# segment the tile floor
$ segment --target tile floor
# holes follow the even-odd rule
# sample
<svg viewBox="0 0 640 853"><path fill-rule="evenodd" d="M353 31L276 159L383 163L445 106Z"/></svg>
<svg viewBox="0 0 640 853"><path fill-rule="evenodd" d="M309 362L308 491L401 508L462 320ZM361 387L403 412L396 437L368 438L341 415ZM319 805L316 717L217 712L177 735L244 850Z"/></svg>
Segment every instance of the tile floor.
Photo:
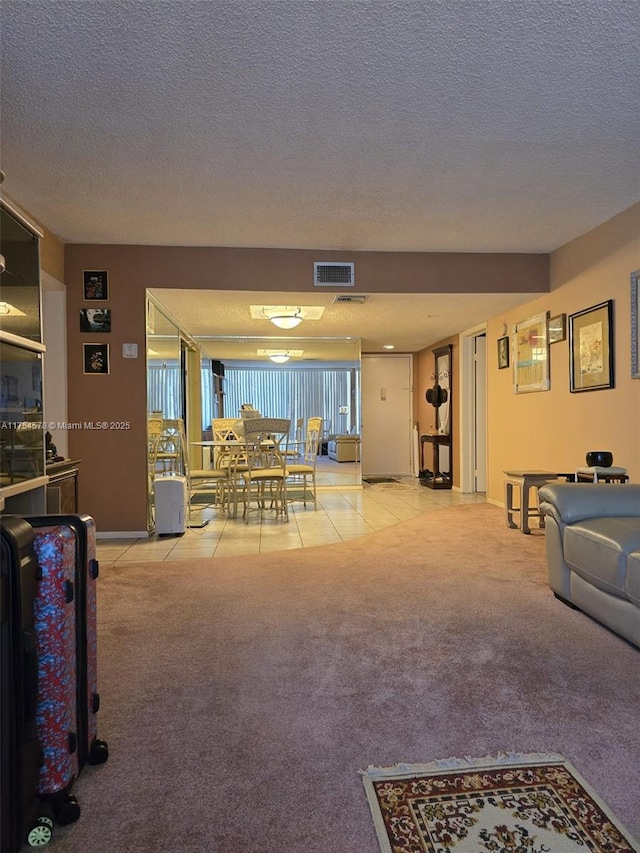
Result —
<svg viewBox="0 0 640 853"><path fill-rule="evenodd" d="M261 521L258 513L252 512L248 525L239 517L234 519L212 506L199 510L194 520L200 517L210 519L206 527L189 529L182 535L152 536L146 539L98 540L98 557L102 564L187 559L198 557L220 557L242 554L253 554L341 542L384 528L419 514L465 503L484 503L485 495L464 494L451 490L434 490L421 486L417 478L405 477L397 483L372 485L364 484L362 489L340 485L319 487L318 492L318 508L295 501L290 504L289 522L275 519L274 513L266 510Z"/></svg>

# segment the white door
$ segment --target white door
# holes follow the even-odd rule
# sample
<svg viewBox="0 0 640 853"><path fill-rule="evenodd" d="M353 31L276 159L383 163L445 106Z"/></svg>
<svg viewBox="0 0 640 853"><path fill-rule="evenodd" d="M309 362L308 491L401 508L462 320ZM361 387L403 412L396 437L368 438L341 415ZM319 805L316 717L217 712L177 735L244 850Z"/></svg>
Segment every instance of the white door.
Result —
<svg viewBox="0 0 640 853"><path fill-rule="evenodd" d="M409 475L413 474L413 439L412 435L413 409L412 379L413 363L411 355L362 355L361 365L362 421L361 438L362 476Z"/></svg>

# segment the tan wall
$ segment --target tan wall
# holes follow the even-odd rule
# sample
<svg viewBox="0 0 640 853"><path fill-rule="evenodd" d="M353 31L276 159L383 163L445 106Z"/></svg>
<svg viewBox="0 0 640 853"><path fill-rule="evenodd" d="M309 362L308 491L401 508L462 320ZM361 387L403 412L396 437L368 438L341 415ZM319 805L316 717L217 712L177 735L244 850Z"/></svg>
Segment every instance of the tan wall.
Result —
<svg viewBox="0 0 640 853"><path fill-rule="evenodd" d="M487 329L488 400L488 499L503 503L504 469L512 467L571 472L585 464L585 453L590 450L609 450L613 452L615 465L625 467L633 481L640 482L640 381L631 379L630 273L640 268L640 203L551 254L551 292L519 308L491 319ZM541 312L554 316L564 312L568 315L610 299L614 299L614 351L615 389L570 394L569 385L569 339L550 345L550 391L515 395L513 389L513 370L497 368L497 341L506 322L510 335L515 324Z"/></svg>
<svg viewBox="0 0 640 853"><path fill-rule="evenodd" d="M144 296L146 288L187 288L191 289L313 291L310 272L314 260L337 260L356 263L357 277L355 292L510 292L515 281L520 292L548 292L548 257L544 255L505 255L327 252L295 250L90 245L68 245L65 250L67 294L69 417L70 422L129 422L129 431L79 429L69 434L69 455L84 460L80 482L80 503L83 511L90 511L102 531L144 530L146 526L146 384L144 350L145 323ZM79 331L79 308L88 307L82 298L82 269L108 270L113 331L107 335L81 335ZM82 343L101 339L111 345L111 375L83 376ZM138 343L140 357L136 360L122 358L122 343Z"/></svg>

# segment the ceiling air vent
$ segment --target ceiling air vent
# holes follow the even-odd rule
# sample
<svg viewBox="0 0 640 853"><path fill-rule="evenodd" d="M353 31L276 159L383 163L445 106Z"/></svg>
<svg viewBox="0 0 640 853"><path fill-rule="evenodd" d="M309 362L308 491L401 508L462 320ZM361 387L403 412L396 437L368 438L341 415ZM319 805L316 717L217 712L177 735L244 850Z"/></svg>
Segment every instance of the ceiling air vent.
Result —
<svg viewBox="0 0 640 853"><path fill-rule="evenodd" d="M364 303L368 299L367 295L357 294L338 294L332 299L333 303Z"/></svg>
<svg viewBox="0 0 640 853"><path fill-rule="evenodd" d="M314 286L354 286L355 280L353 263L327 262L314 262Z"/></svg>

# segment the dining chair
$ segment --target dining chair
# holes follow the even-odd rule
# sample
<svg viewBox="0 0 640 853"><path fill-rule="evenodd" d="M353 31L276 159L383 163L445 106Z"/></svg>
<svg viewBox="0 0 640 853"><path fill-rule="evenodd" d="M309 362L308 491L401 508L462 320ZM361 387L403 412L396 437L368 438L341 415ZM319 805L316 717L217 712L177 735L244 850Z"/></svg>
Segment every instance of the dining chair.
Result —
<svg viewBox="0 0 640 853"><path fill-rule="evenodd" d="M304 441L303 436L304 418L298 418L296 421L296 428L294 440L294 447L288 447L286 455L288 459L299 459L301 456L301 451L300 449Z"/></svg>
<svg viewBox="0 0 640 853"><path fill-rule="evenodd" d="M317 459L319 450L323 419L319 417L310 417L307 422L306 436L303 459L303 463L287 463L287 485L302 487L302 495L303 505L306 506L309 490L311 495L315 509L317 509L316 476Z"/></svg>
<svg viewBox="0 0 640 853"><path fill-rule="evenodd" d="M228 479L227 487L228 493L227 509L229 515L234 517L237 515L238 491L243 486L242 475L248 468L245 448L243 443L239 445L242 437L238 428L238 418L217 418L212 420L212 436L214 441L226 443L214 447L214 468L222 470L226 470Z"/></svg>
<svg viewBox="0 0 640 853"><path fill-rule="evenodd" d="M291 420L283 418L258 418L247 420L244 425L244 448L246 455L247 469L237 474L242 481L243 518L248 524L252 501L262 518L266 502L270 499L270 508L274 509L277 517L283 517L285 521L289 522L286 489L287 468L286 458Z"/></svg>

